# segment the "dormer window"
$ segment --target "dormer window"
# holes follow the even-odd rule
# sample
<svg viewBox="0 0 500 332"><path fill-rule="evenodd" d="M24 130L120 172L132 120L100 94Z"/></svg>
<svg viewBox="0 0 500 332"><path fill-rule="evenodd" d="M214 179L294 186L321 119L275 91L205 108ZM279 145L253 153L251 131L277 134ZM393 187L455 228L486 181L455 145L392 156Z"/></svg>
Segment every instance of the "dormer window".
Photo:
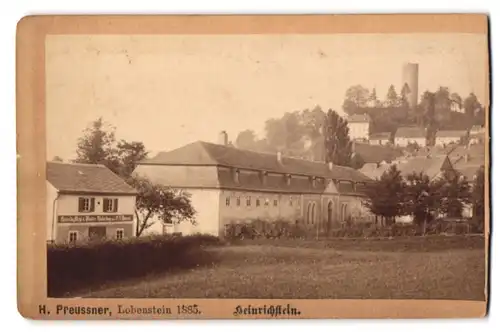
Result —
<svg viewBox="0 0 500 332"><path fill-rule="evenodd" d="M260 174L261 183L264 185L268 184L267 183L267 178L268 172L264 171L261 171Z"/></svg>
<svg viewBox="0 0 500 332"><path fill-rule="evenodd" d="M235 183L239 183L240 181L240 170L238 169L233 169L233 180Z"/></svg>
<svg viewBox="0 0 500 332"><path fill-rule="evenodd" d="M288 187L289 186L291 185L291 177L293 177L289 174L285 174L285 181Z"/></svg>
<svg viewBox="0 0 500 332"><path fill-rule="evenodd" d="M316 187L316 183L317 181L316 177L310 177L310 182L313 188Z"/></svg>

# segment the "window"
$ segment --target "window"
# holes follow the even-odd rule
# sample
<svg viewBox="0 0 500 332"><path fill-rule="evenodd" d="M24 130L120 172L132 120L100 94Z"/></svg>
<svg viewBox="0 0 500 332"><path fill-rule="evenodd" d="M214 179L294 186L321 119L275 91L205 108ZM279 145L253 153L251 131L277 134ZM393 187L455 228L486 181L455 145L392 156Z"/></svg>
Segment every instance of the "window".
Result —
<svg viewBox="0 0 500 332"><path fill-rule="evenodd" d="M269 199L266 198L264 204L266 206L270 205L269 204Z"/></svg>
<svg viewBox="0 0 500 332"><path fill-rule="evenodd" d="M288 174L286 176L285 174L286 184L289 186L291 183L291 176L292 175Z"/></svg>
<svg viewBox="0 0 500 332"><path fill-rule="evenodd" d="M117 229L116 232L116 239L120 240L124 238L124 230L122 229Z"/></svg>
<svg viewBox="0 0 500 332"><path fill-rule="evenodd" d="M103 198L103 212L117 212L118 208L118 199Z"/></svg>
<svg viewBox="0 0 500 332"><path fill-rule="evenodd" d="M230 206L230 197L227 197L226 200L226 206Z"/></svg>
<svg viewBox="0 0 500 332"><path fill-rule="evenodd" d="M236 205L239 206L241 205L241 202L240 197L237 197L236 200Z"/></svg>
<svg viewBox="0 0 500 332"><path fill-rule="evenodd" d="M251 198L249 195L246 199L246 204L247 206L251 206Z"/></svg>
<svg viewBox="0 0 500 332"><path fill-rule="evenodd" d="M79 197L78 206L78 211L81 212L92 212L94 211L95 203L95 198L83 197Z"/></svg>
<svg viewBox="0 0 500 332"><path fill-rule="evenodd" d="M70 243L75 243L78 239L78 232L76 231L69 231L68 238Z"/></svg>
<svg viewBox="0 0 500 332"><path fill-rule="evenodd" d="M237 169L233 169L233 179L235 183L239 183L240 179L240 171Z"/></svg>
<svg viewBox="0 0 500 332"><path fill-rule="evenodd" d="M260 199L256 199L256 205L257 207L260 206Z"/></svg>
<svg viewBox="0 0 500 332"><path fill-rule="evenodd" d="M267 173L266 171L262 171L260 174L261 182L264 185L268 184L267 183Z"/></svg>
<svg viewBox="0 0 500 332"><path fill-rule="evenodd" d="M294 197L290 196L289 201L289 205L292 206L293 206L293 198Z"/></svg>
<svg viewBox="0 0 500 332"><path fill-rule="evenodd" d="M275 199L273 203L273 204L275 207L278 206L278 200Z"/></svg>

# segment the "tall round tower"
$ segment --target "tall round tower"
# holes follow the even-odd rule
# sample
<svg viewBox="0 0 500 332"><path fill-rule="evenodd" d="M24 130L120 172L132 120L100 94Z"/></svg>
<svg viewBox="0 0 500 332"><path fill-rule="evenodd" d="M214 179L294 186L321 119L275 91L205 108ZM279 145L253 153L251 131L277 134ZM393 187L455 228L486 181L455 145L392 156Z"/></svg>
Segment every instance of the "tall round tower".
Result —
<svg viewBox="0 0 500 332"><path fill-rule="evenodd" d="M403 77L402 88L406 84L409 89L407 93L407 100L411 108L415 108L418 103L418 75L419 65L416 63L406 63L403 67Z"/></svg>

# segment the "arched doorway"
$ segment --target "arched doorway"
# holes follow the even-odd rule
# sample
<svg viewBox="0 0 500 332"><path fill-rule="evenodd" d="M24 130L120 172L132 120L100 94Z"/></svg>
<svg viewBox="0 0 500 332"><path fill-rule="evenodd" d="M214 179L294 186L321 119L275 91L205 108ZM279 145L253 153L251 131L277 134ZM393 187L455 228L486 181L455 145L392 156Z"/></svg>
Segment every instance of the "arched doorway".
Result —
<svg viewBox="0 0 500 332"><path fill-rule="evenodd" d="M311 220L310 218L311 224L314 224L316 216L316 205L313 201L311 208Z"/></svg>

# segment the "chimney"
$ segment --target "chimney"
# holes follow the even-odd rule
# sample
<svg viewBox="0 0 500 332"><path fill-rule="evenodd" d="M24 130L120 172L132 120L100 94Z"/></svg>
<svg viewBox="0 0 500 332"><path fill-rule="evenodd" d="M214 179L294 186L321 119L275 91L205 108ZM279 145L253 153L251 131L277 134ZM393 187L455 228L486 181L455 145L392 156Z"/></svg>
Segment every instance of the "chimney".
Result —
<svg viewBox="0 0 500 332"><path fill-rule="evenodd" d="M282 161L282 153L283 152L279 151L277 153L277 160L281 165Z"/></svg>
<svg viewBox="0 0 500 332"><path fill-rule="evenodd" d="M228 145L228 135L226 131L221 131L219 134L218 144L223 145Z"/></svg>
<svg viewBox="0 0 500 332"><path fill-rule="evenodd" d="M330 161L328 164L328 167L331 172L333 169L333 162Z"/></svg>

